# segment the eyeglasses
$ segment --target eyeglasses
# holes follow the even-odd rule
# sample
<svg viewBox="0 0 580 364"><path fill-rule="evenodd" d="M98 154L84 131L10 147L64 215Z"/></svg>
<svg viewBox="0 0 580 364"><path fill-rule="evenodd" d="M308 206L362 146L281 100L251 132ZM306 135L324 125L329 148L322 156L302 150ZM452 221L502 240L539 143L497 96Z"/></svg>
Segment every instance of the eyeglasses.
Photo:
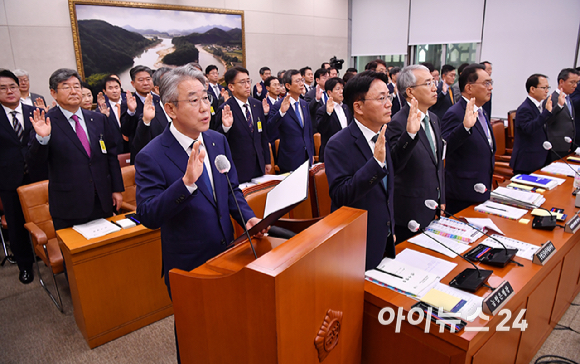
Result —
<svg viewBox="0 0 580 364"><path fill-rule="evenodd" d="M409 87L413 88L421 86L428 86L426 87L436 86L437 84L435 80L429 80L425 82L426 83L415 85L409 86Z"/></svg>
<svg viewBox="0 0 580 364"><path fill-rule="evenodd" d="M298 84L299 83L300 85L300 83L303 84L305 83L305 79L304 78L300 78L296 80Z"/></svg>
<svg viewBox="0 0 580 364"><path fill-rule="evenodd" d="M493 80L489 80L491 81L487 81L482 83L474 82L470 84L477 84L482 85L487 88L489 88L493 86Z"/></svg>
<svg viewBox="0 0 580 364"><path fill-rule="evenodd" d="M9 89L12 93L13 92L19 89L18 85L17 85L14 84L7 87L4 86L0 87L0 92L2 93L6 93Z"/></svg>
<svg viewBox="0 0 580 364"><path fill-rule="evenodd" d="M389 93L389 94L381 96L377 98L371 99L366 99L364 98L360 100L364 101L371 100L380 101L384 107L385 104L386 106L387 101L392 102L394 98L394 94Z"/></svg>
<svg viewBox="0 0 580 364"><path fill-rule="evenodd" d="M247 80L243 80L235 83L242 85L243 86L248 85L252 85L252 81L251 79L245 79Z"/></svg>
<svg viewBox="0 0 580 364"><path fill-rule="evenodd" d="M547 91L551 89L551 87L549 86L545 86L543 87L537 87L535 88L544 89L542 90Z"/></svg>
<svg viewBox="0 0 580 364"><path fill-rule="evenodd" d="M199 108L200 104L200 100L201 100L207 105L211 104L213 102L213 98L212 95L208 94L201 97L202 98L195 96L191 99L185 100L177 100L174 102L189 102L193 108Z"/></svg>
<svg viewBox="0 0 580 364"><path fill-rule="evenodd" d="M57 89L69 92L72 89L76 91L80 91L82 89L81 85L75 85L71 87L71 86L66 85L58 88Z"/></svg>

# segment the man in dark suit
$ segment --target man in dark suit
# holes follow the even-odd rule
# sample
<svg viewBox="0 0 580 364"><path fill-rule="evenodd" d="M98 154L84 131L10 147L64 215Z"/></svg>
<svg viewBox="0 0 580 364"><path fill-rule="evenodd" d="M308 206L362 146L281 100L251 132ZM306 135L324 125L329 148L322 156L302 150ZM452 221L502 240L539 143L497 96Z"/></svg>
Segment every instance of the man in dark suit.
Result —
<svg viewBox="0 0 580 364"><path fill-rule="evenodd" d="M113 133L116 146L116 151L117 155L129 152L128 138L124 137L121 132L121 124L122 120L126 120L127 107L126 102L122 100L121 82L115 77L109 76L104 80L103 91L97 95L97 102L98 106L97 111L105 115L109 123L110 129Z"/></svg>
<svg viewBox="0 0 580 364"><path fill-rule="evenodd" d="M456 213L473 204L484 202L489 199L492 186L492 180L494 165L495 141L489 119L481 107L488 101L493 87L493 82L483 65L473 64L464 69L459 78L459 86L462 93L462 98L446 112L441 122L442 136L447 142L445 165L446 209L451 213ZM483 183L489 190L483 195L475 191L473 186L478 183Z"/></svg>
<svg viewBox="0 0 580 364"><path fill-rule="evenodd" d="M251 82L248 71L241 67L233 67L224 74L225 81L234 96L222 105L222 109L218 111L217 119L218 131L226 136L231 149L234 163L238 172L238 181L242 183L249 182L253 178L258 177L270 172L271 168L271 161L266 128L266 117L264 116L263 105L255 99L250 97ZM222 118L231 113L233 118Z"/></svg>
<svg viewBox="0 0 580 364"><path fill-rule="evenodd" d="M0 103L2 107L0 114L0 163L3 176L0 180L0 198L3 204L11 250L19 268L19 280L25 284L32 282L34 278L32 267L34 260L34 256L27 231L24 227L25 222L17 192L17 187L33 182L32 175L25 160L26 151L32 126L29 119L33 114L34 108L21 103L19 87L19 80L16 75L8 70L0 70Z"/></svg>
<svg viewBox="0 0 580 364"><path fill-rule="evenodd" d="M567 136L575 140L575 144L580 144L580 122L575 120L575 111L571 101L570 96L574 91L580 78L576 70L572 68L565 68L558 74L558 88L552 93L551 98L553 107L551 116L547 122L546 132L548 140L552 145L552 150L562 157L570 153L572 146L563 139ZM555 153L550 152L548 156L548 163L560 159ZM560 97L563 93L565 95Z"/></svg>
<svg viewBox="0 0 580 364"><path fill-rule="evenodd" d="M325 165L333 211L343 206L367 210L367 231L366 270L374 268L380 263L384 256L395 258L394 215L393 199L395 171L391 159L390 149L385 136L386 124L390 122L391 97L387 87L388 77L384 74L366 70L350 79L344 90L345 101L354 115L354 122L334 135L328 143L325 150ZM420 126L417 117L413 124L413 131L415 134Z"/></svg>
<svg viewBox="0 0 580 364"><path fill-rule="evenodd" d="M159 98L154 98L154 94L148 94L144 101L143 112L138 122L133 142L133 151L135 155L139 153L141 149L157 136L161 134L167 125L171 121L170 117L166 114ZM154 88L159 93L159 87L162 77L171 69L166 66L155 71L153 76Z"/></svg>
<svg viewBox="0 0 580 364"><path fill-rule="evenodd" d="M455 102L452 85L455 83L456 73L455 67L451 65L447 64L442 66L441 71L441 78L442 80L437 87L437 101L435 105L431 108L431 111L436 114L439 119L443 118L443 117L447 111Z"/></svg>
<svg viewBox="0 0 580 364"><path fill-rule="evenodd" d="M580 115L580 87L577 86L573 93L570 96L575 112L576 115ZM576 70L579 75L580 73L580 67L577 67ZM575 129L580 130L580 126Z"/></svg>
<svg viewBox="0 0 580 364"><path fill-rule="evenodd" d="M26 70L19 69L14 70L14 74L18 77L19 81L21 98L22 103L26 105L34 107L37 103L37 99L41 99L43 105L47 106L45 99L42 95L30 92L30 85L29 74Z"/></svg>
<svg viewBox="0 0 580 364"><path fill-rule="evenodd" d="M443 141L441 137L441 129L439 120L435 114L429 111L429 107L435 104L437 99L435 80L427 67L420 65L412 65L402 69L397 79L398 94L408 100L399 113L393 117L388 126L386 135L391 147L399 153L392 153L395 172L394 200L395 218L395 230L399 243L415 235L407 227L410 220L415 220L424 228L436 217L436 212L425 206L425 200L435 200L445 209L445 189L443 151ZM418 113L421 126L417 133L411 133L409 121ZM413 109L412 104L415 99L418 106Z"/></svg>
<svg viewBox="0 0 580 364"><path fill-rule="evenodd" d="M547 140L546 129L545 131L547 121L552 114L552 100L548 96L550 87L548 81L547 76L540 74L533 74L526 80L526 89L528 93L528 97L518 108L516 112L515 125L515 133L513 150L510 162L510 166L513 170L514 174L529 174L545 166L547 162L549 152L543 148L543 143ZM542 101L547 99L545 107L542 107Z"/></svg>
<svg viewBox="0 0 580 364"><path fill-rule="evenodd" d="M389 72L389 76L392 81L387 85L390 93L393 95L392 110L391 118L392 117L397 114L405 104L405 100L404 97L400 96L397 89L397 82L398 78L401 68L397 67L392 67Z"/></svg>
<svg viewBox="0 0 580 364"><path fill-rule="evenodd" d="M328 98L326 105L320 107L316 113L316 121L321 137L321 143L319 153L319 161L324 163L324 151L326 145L332 136L350 124L352 120L352 115L349 109L343 102L344 81L337 77L329 79L325 83L325 88Z"/></svg>
<svg viewBox="0 0 580 364"><path fill-rule="evenodd" d="M263 81L268 92L265 99L268 105L268 107L264 109L264 113L266 117L268 117L270 108L277 102L280 100L280 95L282 87L280 83L280 79L276 77L272 76ZM271 134L269 129L267 134L269 141L272 145L272 149L274 146L275 140L280 138L279 131L277 130ZM273 148L274 156L276 157L275 151Z"/></svg>
<svg viewBox="0 0 580 364"><path fill-rule="evenodd" d="M208 81L207 87L208 91L208 95L211 95L212 103L210 112L211 114L211 118L210 129L217 130L218 125L216 123L216 115L219 108L225 101L221 91L225 89L219 84L219 73L217 65L208 65L205 70L205 74Z"/></svg>
<svg viewBox="0 0 580 364"><path fill-rule="evenodd" d="M131 156L131 164L134 164L134 160L136 153L134 143L135 134L139 121L142 116L145 99L153 90L154 86L152 77L153 73L151 69L144 66L139 65L134 67L130 70L131 84L135 88L136 92L132 94L128 92L126 94L127 109L126 119L121 121L121 128L122 134L128 137L129 141ZM157 95L153 95L154 101L159 101L159 97Z"/></svg>
<svg viewBox="0 0 580 364"><path fill-rule="evenodd" d="M489 100L482 106L483 109L489 117L491 117L492 101L492 95L493 97L492 93ZM491 63L487 61L482 61L484 62L479 63L484 66L486 71L491 78L492 75L492 65Z"/></svg>
<svg viewBox="0 0 580 364"><path fill-rule="evenodd" d="M311 119L313 122L313 134L318 132L316 121L316 111L321 107L325 105L328 98L327 94L325 92L325 83L329 78L329 69L321 68L316 71L314 75L316 86L311 88L304 96L304 100L308 103L309 111Z"/></svg>
<svg viewBox="0 0 580 364"><path fill-rule="evenodd" d="M273 134L278 130L280 134L280 142L278 152L278 165L282 173L293 171L307 160L312 164L314 155L314 144L313 139L312 124L306 101L302 100L300 97L304 88L302 79L298 70L292 69L285 72L284 77L284 85L288 92L285 98L277 102L270 110L268 118L268 130L272 130Z"/></svg>
<svg viewBox="0 0 580 364"><path fill-rule="evenodd" d="M259 71L260 77L261 77L261 81L254 86L253 93L253 97L258 100L261 101L266 97L267 90L265 88L264 82L267 78L271 76L271 72L270 68L266 67L262 67Z"/></svg>
<svg viewBox="0 0 580 364"><path fill-rule="evenodd" d="M314 79L314 74L311 68L307 66L300 69L300 73L302 77L305 81L305 92L306 94L309 90L315 86Z"/></svg>
<svg viewBox="0 0 580 364"><path fill-rule="evenodd" d="M40 164L47 163L49 172L49 209L56 230L87 222L99 218L112 217L114 206L117 210L121 205L124 187L116 151L114 139L105 115L81 109L81 80L77 72L69 69L58 69L51 76L49 80L51 95L58 103L58 107L53 108L45 115L35 110L33 124L35 133L31 133L29 148L30 159Z"/></svg>

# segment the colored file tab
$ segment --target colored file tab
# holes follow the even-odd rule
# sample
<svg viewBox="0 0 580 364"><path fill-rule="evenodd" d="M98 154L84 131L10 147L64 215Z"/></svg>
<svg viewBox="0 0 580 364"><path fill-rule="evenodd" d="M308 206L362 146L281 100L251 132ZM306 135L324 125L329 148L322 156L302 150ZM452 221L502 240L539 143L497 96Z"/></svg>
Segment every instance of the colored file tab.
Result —
<svg viewBox="0 0 580 364"><path fill-rule="evenodd" d="M443 292L433 288L426 294L420 300L434 307L442 308L446 311L451 312L457 312L465 305L466 301L459 298Z"/></svg>

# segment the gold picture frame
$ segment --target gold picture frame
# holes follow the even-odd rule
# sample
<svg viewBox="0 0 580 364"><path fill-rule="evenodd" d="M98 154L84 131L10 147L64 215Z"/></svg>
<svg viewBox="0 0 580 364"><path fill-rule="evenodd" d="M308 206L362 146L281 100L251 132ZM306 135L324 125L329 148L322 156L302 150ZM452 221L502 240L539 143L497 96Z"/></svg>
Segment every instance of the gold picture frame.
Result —
<svg viewBox="0 0 580 364"><path fill-rule="evenodd" d="M83 79L93 87L107 74L121 74L121 79L128 77L128 70L135 65L158 57L154 65L165 66L165 61L170 62L172 66L196 61L193 57L198 53L198 62L204 69L212 59L222 75L230 66L239 65L245 67L246 55L244 23L244 11L210 8L104 0L69 0L69 9L77 69ZM223 24L208 24L217 21ZM209 62L200 62L201 58ZM129 56L134 61L131 65ZM153 69L158 68L143 64Z"/></svg>

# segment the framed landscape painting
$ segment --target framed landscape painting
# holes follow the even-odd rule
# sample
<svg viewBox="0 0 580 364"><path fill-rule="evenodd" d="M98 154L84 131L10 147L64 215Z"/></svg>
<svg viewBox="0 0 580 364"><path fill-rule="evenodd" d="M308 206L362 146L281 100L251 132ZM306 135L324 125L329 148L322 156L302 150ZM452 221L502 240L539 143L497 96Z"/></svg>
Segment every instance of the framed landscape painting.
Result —
<svg viewBox="0 0 580 364"><path fill-rule="evenodd" d="M197 8L184 6L149 4L117 1L69 0L69 7L77 65L80 74L90 86L98 86L107 75L113 73L119 76L123 85L130 85L129 70L136 65L148 66L154 70L163 66L174 67L196 61L204 68L210 64L216 65L222 76L229 67L245 65L245 44L243 11Z"/></svg>

